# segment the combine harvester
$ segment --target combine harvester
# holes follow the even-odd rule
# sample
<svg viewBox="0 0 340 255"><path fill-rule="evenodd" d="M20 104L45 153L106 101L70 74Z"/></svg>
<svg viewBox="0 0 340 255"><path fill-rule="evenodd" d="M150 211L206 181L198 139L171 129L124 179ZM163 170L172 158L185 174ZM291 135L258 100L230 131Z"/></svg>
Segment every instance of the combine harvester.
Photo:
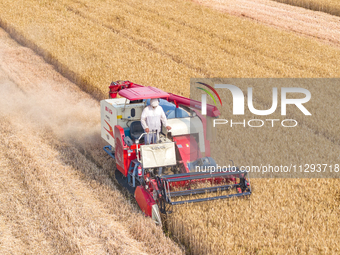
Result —
<svg viewBox="0 0 340 255"><path fill-rule="evenodd" d="M206 138L209 119L217 118L220 113L216 107L208 104L206 117L200 114L201 102L166 92L154 87L147 87L126 81L111 82L109 95L110 99L101 100L101 137L110 144L103 148L116 162L116 169L115 173L117 181L131 192L134 192L134 196L142 211L148 216L152 217L157 224L162 224L160 212L164 214L171 212L170 207L175 205L251 195L250 183L246 173L235 167L226 171L213 172L202 170L211 167L216 167L216 161L210 157L210 143ZM157 136L157 144L145 144L144 139L146 135L141 125L140 118L143 110L149 103L151 98L159 98L159 104L163 109L167 117L170 131L163 127L161 132ZM233 191L224 195L194 198L190 195L222 192L228 190ZM194 184L201 184L209 187L191 189ZM182 197L190 199L178 200ZM122 97L117 99L117 93Z"/></svg>

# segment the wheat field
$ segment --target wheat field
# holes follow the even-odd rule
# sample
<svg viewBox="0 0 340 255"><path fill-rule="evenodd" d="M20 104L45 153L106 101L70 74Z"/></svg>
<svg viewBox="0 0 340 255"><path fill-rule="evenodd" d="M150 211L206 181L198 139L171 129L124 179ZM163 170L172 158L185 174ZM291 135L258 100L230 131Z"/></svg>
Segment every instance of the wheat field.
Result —
<svg viewBox="0 0 340 255"><path fill-rule="evenodd" d="M75 1L35 1L3 0L0 4L1 24L19 41L43 55L47 62L54 64L61 73L98 98L106 98L108 80L128 79L139 84L152 84L171 92L183 95L189 94L188 84L190 77L339 77L339 50L309 39L295 36L291 34L214 11L191 2L173 1L93 1L89 0Z"/></svg>
<svg viewBox="0 0 340 255"><path fill-rule="evenodd" d="M98 99L107 98L107 87L112 80L125 79L145 85L156 86L169 92L189 96L190 77L210 77L339 77L340 49L315 40L215 11L188 1L149 1L129 0L119 1L105 0L101 1L85 0L36 1L2 0L0 4L0 24L17 40L35 50L65 76L76 83L84 90ZM339 254L339 229L340 192L338 179L253 179L252 184L254 191L249 199L222 201L178 207L167 219L168 234L179 243L184 245L188 254ZM308 138L308 147L291 147L283 141L274 148L263 144L274 144L274 134L268 134L263 131L256 135L264 140L259 142L250 131L235 130L230 134L225 150L221 150L221 158L232 158L237 162L252 164L267 160L276 163L282 162L275 155L293 150L297 161L306 154L308 160L313 160L315 153L334 162L339 162L339 127L335 125L326 127L320 122L310 119L303 122L297 142ZM318 94L321 99L311 109L324 121L331 119L331 112L322 111L322 99L327 98L331 106L337 105L340 88L334 86L320 91L310 86L311 94ZM266 93L259 93L258 105L267 106ZM179 251L166 239L162 239L162 244L169 245L170 253ZM289 132L278 131L279 136L289 137ZM96 155L98 148L89 148L89 153ZM147 227L147 222L134 231L139 232ZM154 247L147 252L166 252ZM266 158L262 152L270 152L271 158ZM9 135L3 131L4 140ZM116 210L113 203L109 208ZM148 237L142 236L142 240L146 241ZM134 221L127 216L125 220ZM72 251L82 253L81 249ZM80 216L86 217L86 211ZM57 218L53 224L58 225ZM81 164L77 167L87 167Z"/></svg>
<svg viewBox="0 0 340 255"><path fill-rule="evenodd" d="M192 204L182 207L178 207L176 213L170 215L169 224L171 229L180 242L191 248L190 253L195 254L335 254L339 252L338 228L331 228L339 223L340 196L339 179L310 179L311 174L303 175L297 173L276 175L281 178L259 178L261 174L250 173L251 180L253 192L251 196L244 199L223 200L204 204ZM334 129L333 124L315 127L311 121L291 108L286 118L298 120L299 124L297 128L292 129L282 128L277 125L273 128L269 125L262 128L243 128L239 126L231 128L227 125L218 125L215 139L211 142L212 156L220 166L227 166L231 158L237 166L282 165L302 165L308 162L328 162L335 165L340 159L340 152L339 141L335 135L331 141L327 133ZM325 85L323 91L318 90L321 95L320 100L315 99L304 106L313 113L314 118L324 123L339 122L339 116L326 117L321 121L320 117L324 114L335 114L340 111L332 108L337 106L336 98L329 104L320 105L324 98L332 98L326 93L332 93L332 88L337 90L336 85L320 80L321 85ZM255 109L268 109L270 105L270 87L258 78L256 84L248 81L236 83L235 79L203 79L211 84L235 84L243 90L251 84L254 85ZM230 120L232 115L232 100L228 91L218 90L225 108L220 118ZM253 114L246 112L244 116L232 117L233 121L240 122L244 119L248 120L254 118ZM317 91L311 90L318 82L313 83L307 79L304 83L309 83L312 95L316 97ZM279 112L270 116L274 119L282 119ZM276 87L288 85L282 81L275 83ZM260 94L255 92L256 88L261 88ZM192 84L197 81L202 79L193 79ZM300 82L295 83L290 85L294 87ZM286 177L296 177L284 179Z"/></svg>

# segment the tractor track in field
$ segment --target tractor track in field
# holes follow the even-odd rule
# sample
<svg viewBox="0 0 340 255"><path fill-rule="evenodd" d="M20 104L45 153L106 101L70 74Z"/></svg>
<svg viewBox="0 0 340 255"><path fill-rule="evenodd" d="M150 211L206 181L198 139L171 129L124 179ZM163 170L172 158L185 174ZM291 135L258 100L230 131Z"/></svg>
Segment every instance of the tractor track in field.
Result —
<svg viewBox="0 0 340 255"><path fill-rule="evenodd" d="M314 38L331 45L340 46L340 18L323 12L318 12L303 8L268 0L237 0L233 1L221 0L191 0L194 2L226 13L248 19L284 30L294 32L300 35Z"/></svg>

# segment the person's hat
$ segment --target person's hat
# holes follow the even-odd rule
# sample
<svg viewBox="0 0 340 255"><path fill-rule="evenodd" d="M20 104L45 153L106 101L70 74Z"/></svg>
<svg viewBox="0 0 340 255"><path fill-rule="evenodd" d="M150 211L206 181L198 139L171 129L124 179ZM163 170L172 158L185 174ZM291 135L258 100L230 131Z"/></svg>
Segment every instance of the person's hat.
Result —
<svg viewBox="0 0 340 255"><path fill-rule="evenodd" d="M158 98L154 98L150 100L150 105L153 107L157 107L159 105L159 101Z"/></svg>

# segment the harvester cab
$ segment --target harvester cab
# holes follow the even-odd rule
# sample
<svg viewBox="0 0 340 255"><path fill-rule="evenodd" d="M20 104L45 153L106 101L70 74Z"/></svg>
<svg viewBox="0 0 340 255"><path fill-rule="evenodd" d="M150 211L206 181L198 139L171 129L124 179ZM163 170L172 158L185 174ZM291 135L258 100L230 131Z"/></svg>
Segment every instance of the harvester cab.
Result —
<svg viewBox="0 0 340 255"><path fill-rule="evenodd" d="M214 159L210 157L210 144L207 138L207 118L200 114L201 103L184 97L165 92L155 87L146 87L126 81L117 81L110 85L109 99L101 100L101 136L109 144L103 148L116 162L116 180L133 193L142 211L153 218L155 222L161 224L160 212L166 214L171 206L181 204L198 202L250 195L251 191L249 179L246 172L241 171L236 167L219 172L205 171L217 167ZM159 104L165 112L171 130L169 132L164 126L156 136L156 143L146 144L148 134L144 132L140 120L143 109L149 104L151 98L159 98ZM220 113L215 106L207 105L207 115L212 118L217 117ZM201 197L207 193L212 194L221 193L217 196ZM235 189L236 193L228 192ZM209 187L200 187L205 184ZM117 99L117 94L122 97Z"/></svg>

